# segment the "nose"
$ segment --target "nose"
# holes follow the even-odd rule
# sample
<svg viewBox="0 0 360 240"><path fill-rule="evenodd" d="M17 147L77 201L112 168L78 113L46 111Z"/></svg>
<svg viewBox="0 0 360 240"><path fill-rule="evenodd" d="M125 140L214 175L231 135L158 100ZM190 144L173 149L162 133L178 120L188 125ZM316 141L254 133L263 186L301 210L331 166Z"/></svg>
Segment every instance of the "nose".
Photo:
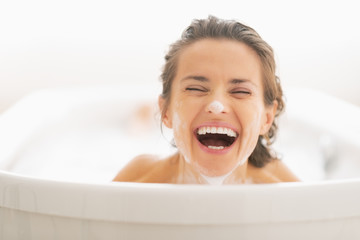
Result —
<svg viewBox="0 0 360 240"><path fill-rule="evenodd" d="M225 108L223 104L219 101L215 100L211 102L207 105L206 110L206 112L211 113L218 114L223 113L225 112Z"/></svg>

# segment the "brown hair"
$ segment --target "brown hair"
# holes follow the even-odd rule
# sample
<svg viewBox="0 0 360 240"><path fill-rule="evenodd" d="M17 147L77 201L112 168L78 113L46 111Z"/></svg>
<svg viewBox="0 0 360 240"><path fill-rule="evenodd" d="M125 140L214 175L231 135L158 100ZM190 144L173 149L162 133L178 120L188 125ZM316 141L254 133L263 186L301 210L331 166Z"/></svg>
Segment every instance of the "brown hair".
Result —
<svg viewBox="0 0 360 240"><path fill-rule="evenodd" d="M274 141L277 128L277 121L278 117L282 112L284 108L283 94L279 79L275 73L276 64L275 63L273 50L260 36L254 29L238 22L231 20L222 20L210 15L207 19L200 19L194 20L191 24L183 33L180 39L170 46L170 48L165 58L165 63L161 77L163 88L161 97L165 100L162 111L162 119L165 114L170 102L171 92L171 86L177 71L178 56L184 48L197 41L203 39L225 39L238 41L244 43L256 52L261 62L263 75L264 95L264 102L266 106L271 106L275 100L279 103L273 124L267 133L263 136L259 136L257 144L253 152L249 158L249 162L256 167L262 167L277 157L272 155L270 146Z"/></svg>

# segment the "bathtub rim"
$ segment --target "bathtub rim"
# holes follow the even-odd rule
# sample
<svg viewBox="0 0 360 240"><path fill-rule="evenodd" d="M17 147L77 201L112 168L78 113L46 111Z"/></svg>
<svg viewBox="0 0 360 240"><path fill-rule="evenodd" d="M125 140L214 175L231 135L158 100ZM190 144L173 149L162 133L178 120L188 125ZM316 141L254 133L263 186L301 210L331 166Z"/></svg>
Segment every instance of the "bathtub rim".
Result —
<svg viewBox="0 0 360 240"><path fill-rule="evenodd" d="M246 185L226 185L222 186L125 183L116 182L102 183L85 183L50 180L17 174L0 170L0 208L6 208L33 213L81 219L131 223L153 224L198 225L255 224L331 220L337 219L360 218L360 192L355 190L360 188L360 178L311 182ZM256 205L257 209L250 209ZM208 201L211 196L213 201ZM177 200L177 205L172 204ZM237 205L238 201L242 203Z"/></svg>

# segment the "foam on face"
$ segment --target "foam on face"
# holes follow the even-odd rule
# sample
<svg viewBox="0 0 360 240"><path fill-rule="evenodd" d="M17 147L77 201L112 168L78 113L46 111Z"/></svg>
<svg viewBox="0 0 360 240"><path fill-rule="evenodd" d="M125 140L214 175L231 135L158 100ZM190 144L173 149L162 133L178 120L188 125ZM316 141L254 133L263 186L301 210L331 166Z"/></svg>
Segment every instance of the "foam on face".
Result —
<svg viewBox="0 0 360 240"><path fill-rule="evenodd" d="M221 113L224 109L224 107L222 103L218 101L214 100L216 101L214 101L211 103L210 104L208 107L209 110L214 113L217 114Z"/></svg>
<svg viewBox="0 0 360 240"><path fill-rule="evenodd" d="M173 119L174 140L177 147L182 154L186 163L188 164L192 164L185 146L184 142L180 138L179 140L179 136L175 136L176 134L177 133L186 132L187 126L186 122L182 121L178 113L179 112L174 112ZM236 165L233 169L224 175L220 176L213 177L204 175L205 174L201 174L201 171L198 171L198 173L205 181L211 185L222 185L225 180L237 167L242 165L246 163L247 159L248 158L245 158L240 161ZM224 105L220 102L215 100L209 104L207 109L211 111L212 113L217 114L221 113L224 109ZM176 107L179 107L179 103L177 103Z"/></svg>
<svg viewBox="0 0 360 240"><path fill-rule="evenodd" d="M247 162L247 158L242 159L238 164L237 164L235 168L239 167L237 166L242 166L243 165Z"/></svg>
<svg viewBox="0 0 360 240"><path fill-rule="evenodd" d="M174 132L185 132L186 130L186 123L181 121L178 113L176 112L175 111L173 118L173 122L174 134L177 134ZM174 137L175 143L177 147L182 153L186 162L190 164L190 160L187 154L184 142L180 139L174 135Z"/></svg>

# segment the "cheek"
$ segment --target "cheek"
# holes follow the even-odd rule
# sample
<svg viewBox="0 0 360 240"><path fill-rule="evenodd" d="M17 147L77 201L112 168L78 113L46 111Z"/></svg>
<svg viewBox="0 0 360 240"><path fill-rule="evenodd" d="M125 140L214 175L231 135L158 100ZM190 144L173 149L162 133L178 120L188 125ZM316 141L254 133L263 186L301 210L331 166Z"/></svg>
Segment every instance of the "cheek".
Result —
<svg viewBox="0 0 360 240"><path fill-rule="evenodd" d="M248 106L239 113L238 114L241 124L241 136L242 144L246 145L246 148L248 148L251 154L253 148L256 146L258 138L260 134L262 119L262 108L257 105L252 105Z"/></svg>
<svg viewBox="0 0 360 240"><path fill-rule="evenodd" d="M189 103L181 99L180 99L176 102L175 102L172 108L172 112L173 120L172 119L174 134L176 133L182 135L189 132L190 124L193 120L195 116L192 115L193 109L189 109L188 105L189 106L191 106L191 103Z"/></svg>
<svg viewBox="0 0 360 240"><path fill-rule="evenodd" d="M188 138L189 130L189 124L188 126L189 119L187 119L187 115L185 111L182 107L183 106L180 101L174 105L172 124L173 124L173 130L174 138L176 145L179 150L184 151L186 143L186 139Z"/></svg>
<svg viewBox="0 0 360 240"><path fill-rule="evenodd" d="M175 144L177 148L182 155L183 155L186 162L190 163L190 157L189 159L190 153L189 151L191 142L190 144L189 128L187 124L186 125L186 120L182 119L181 119L179 114L175 112L173 116L173 131Z"/></svg>
<svg viewBox="0 0 360 240"><path fill-rule="evenodd" d="M182 120L178 112L174 112L173 117L173 127L174 135L176 135L177 136L183 134L187 127L186 120L185 122L183 118Z"/></svg>
<svg viewBox="0 0 360 240"><path fill-rule="evenodd" d="M238 116L243 120L241 120L242 128L246 131L250 131L254 133L256 133L260 131L261 124L262 120L262 115L263 109L259 106L256 104L252 104L245 107L244 107L242 111L238 112Z"/></svg>

